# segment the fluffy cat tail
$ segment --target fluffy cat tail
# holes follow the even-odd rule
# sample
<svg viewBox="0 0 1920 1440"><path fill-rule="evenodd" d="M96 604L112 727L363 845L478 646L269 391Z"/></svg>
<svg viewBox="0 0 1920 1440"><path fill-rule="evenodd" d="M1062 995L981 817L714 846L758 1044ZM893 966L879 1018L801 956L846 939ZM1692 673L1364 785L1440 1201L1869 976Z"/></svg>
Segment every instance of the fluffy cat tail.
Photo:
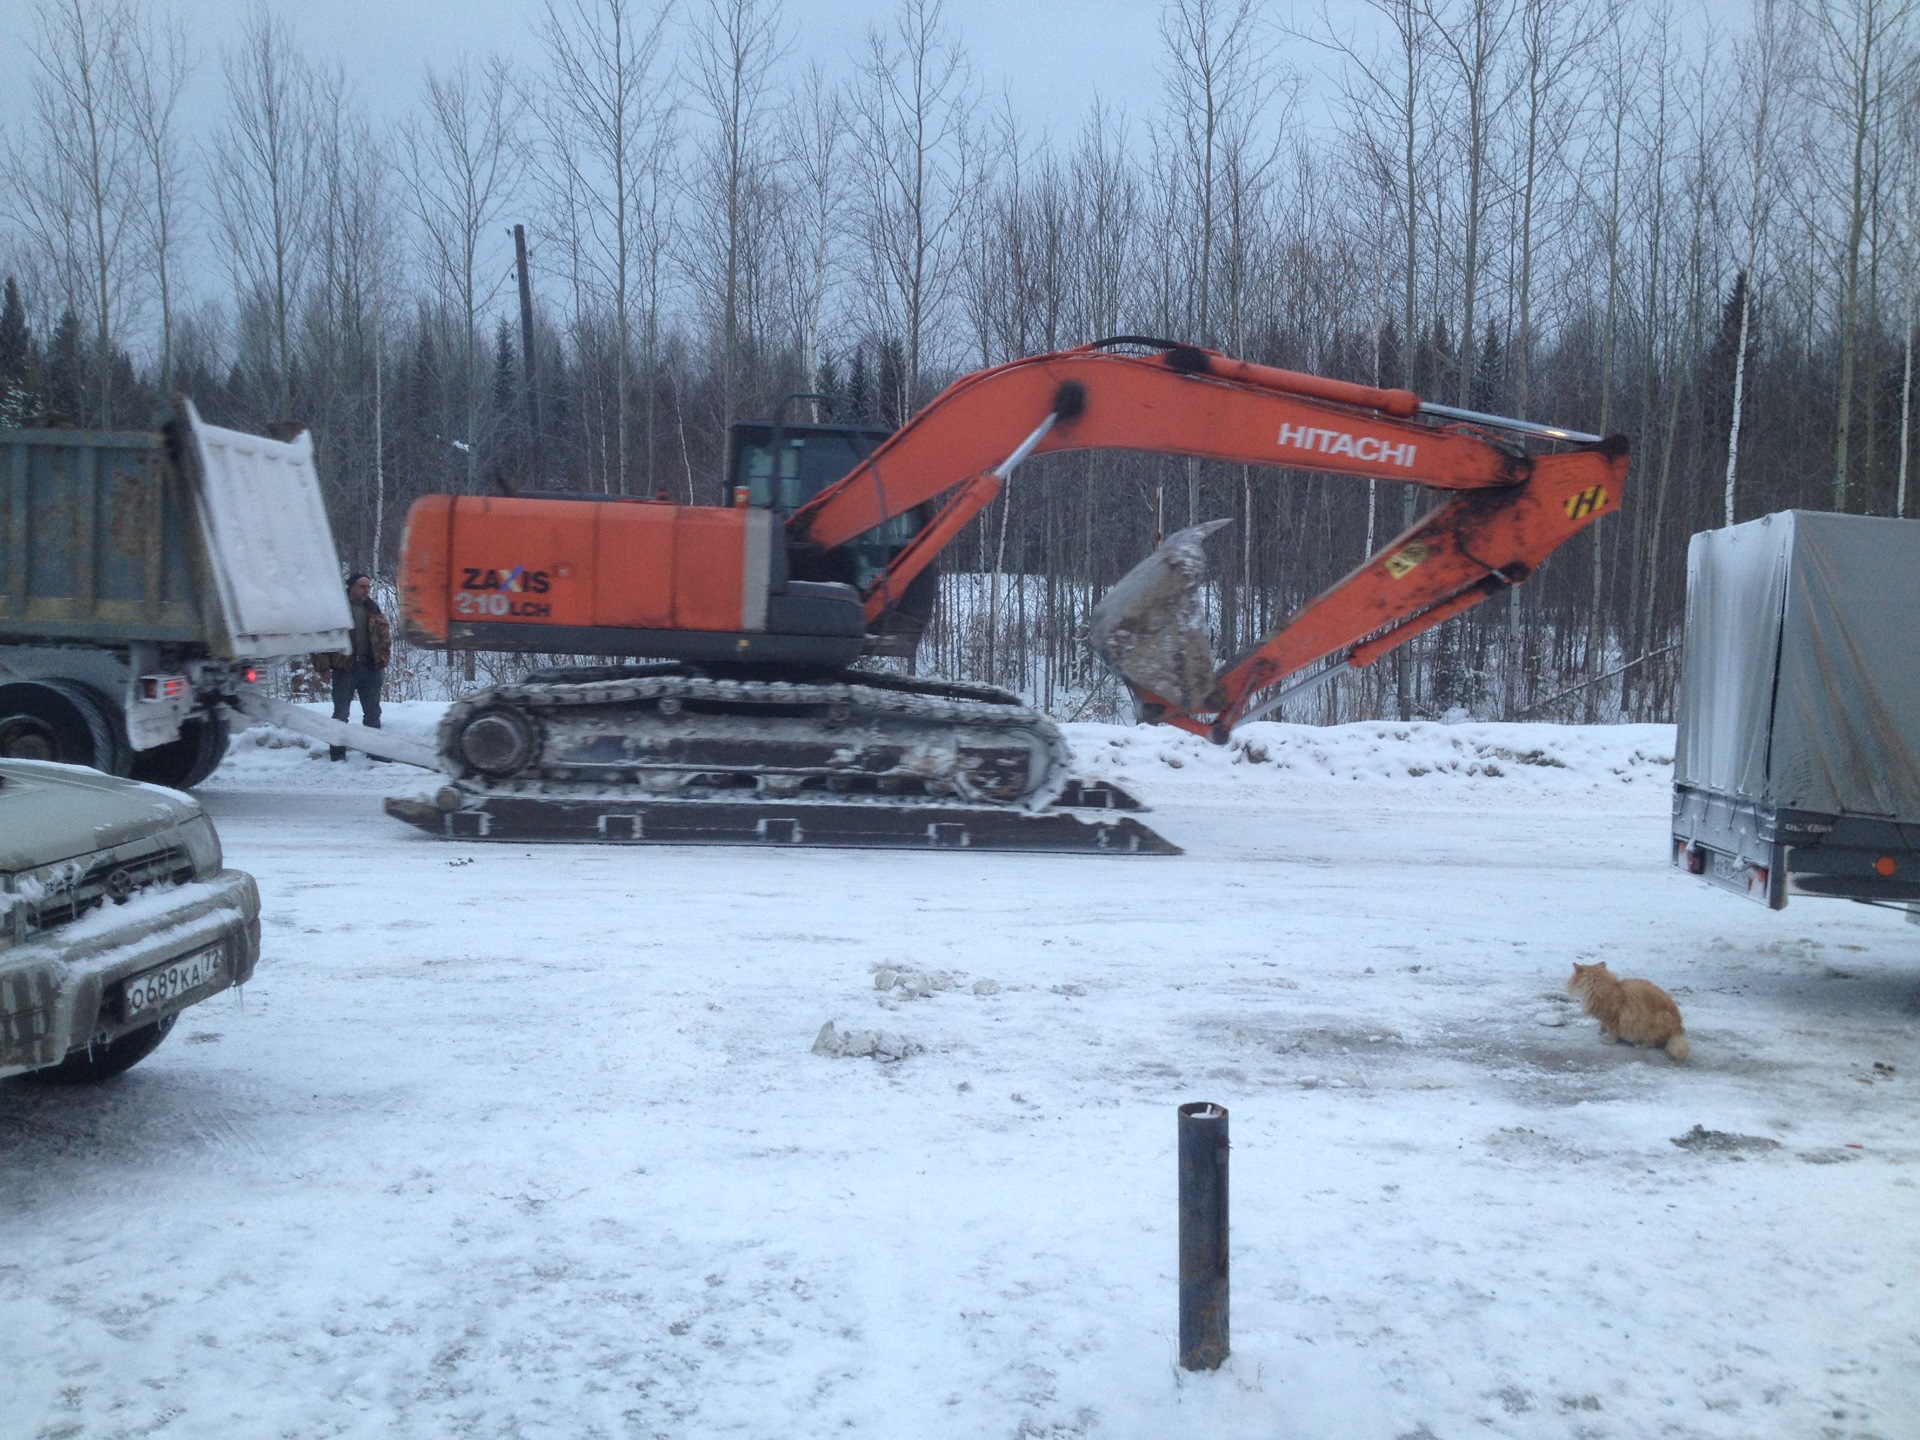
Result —
<svg viewBox="0 0 1920 1440"><path fill-rule="evenodd" d="M1687 1060L1690 1053L1690 1043L1683 1032L1675 1035L1666 1042L1665 1050L1672 1060L1679 1062Z"/></svg>

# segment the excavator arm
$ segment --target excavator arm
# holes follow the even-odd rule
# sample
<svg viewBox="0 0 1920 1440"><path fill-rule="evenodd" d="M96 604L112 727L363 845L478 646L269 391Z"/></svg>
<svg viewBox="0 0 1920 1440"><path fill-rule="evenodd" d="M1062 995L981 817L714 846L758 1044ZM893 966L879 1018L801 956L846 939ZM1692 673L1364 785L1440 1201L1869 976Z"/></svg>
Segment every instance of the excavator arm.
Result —
<svg viewBox="0 0 1920 1440"><path fill-rule="evenodd" d="M1175 536L1114 590L1096 613L1093 640L1133 689L1143 716L1224 742L1234 726L1269 711L1301 671L1327 661L1307 684L1377 659L1409 639L1525 579L1561 544L1619 503L1627 464L1627 443L1425 404L1410 391L1379 389L1245 362L1193 347L1166 345L1155 355L1115 353L1111 341L1013 362L964 377L937 397L855 469L790 517L788 539L798 552L831 550L899 515L939 499L926 523L864 591L869 620L883 613L1029 455L1085 449L1121 449L1396 480L1454 493L1448 501L1287 620L1250 652L1215 671L1210 659L1196 672L1192 651L1204 645L1204 625L1193 624L1202 526ZM1524 434L1578 445L1561 453L1529 455L1514 438Z"/></svg>

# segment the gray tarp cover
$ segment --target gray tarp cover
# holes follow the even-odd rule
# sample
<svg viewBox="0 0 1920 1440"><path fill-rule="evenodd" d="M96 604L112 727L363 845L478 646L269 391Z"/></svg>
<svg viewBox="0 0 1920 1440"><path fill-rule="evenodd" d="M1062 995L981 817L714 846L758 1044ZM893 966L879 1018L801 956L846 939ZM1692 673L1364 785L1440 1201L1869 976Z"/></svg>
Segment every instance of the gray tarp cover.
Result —
<svg viewBox="0 0 1920 1440"><path fill-rule="evenodd" d="M1675 780L1773 808L1920 820L1920 522L1791 510L1693 537L1689 550L1685 658L1676 753Z"/></svg>

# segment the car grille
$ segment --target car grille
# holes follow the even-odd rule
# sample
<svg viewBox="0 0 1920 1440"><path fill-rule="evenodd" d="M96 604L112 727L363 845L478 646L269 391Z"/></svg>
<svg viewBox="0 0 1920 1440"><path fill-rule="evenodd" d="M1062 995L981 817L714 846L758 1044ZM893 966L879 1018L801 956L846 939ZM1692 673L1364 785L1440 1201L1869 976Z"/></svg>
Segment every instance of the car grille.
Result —
<svg viewBox="0 0 1920 1440"><path fill-rule="evenodd" d="M41 882L29 892L18 897L11 916L14 939L22 941L70 923L106 903L120 903L155 885L178 885L193 878L194 864L184 846L173 845L133 856L111 852L43 870L35 877Z"/></svg>

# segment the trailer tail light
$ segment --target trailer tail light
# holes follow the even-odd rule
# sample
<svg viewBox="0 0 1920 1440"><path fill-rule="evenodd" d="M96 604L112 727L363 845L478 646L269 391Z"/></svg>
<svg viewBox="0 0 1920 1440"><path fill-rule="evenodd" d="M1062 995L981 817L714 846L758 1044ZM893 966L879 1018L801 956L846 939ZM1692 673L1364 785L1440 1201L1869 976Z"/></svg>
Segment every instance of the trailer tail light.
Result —
<svg viewBox="0 0 1920 1440"><path fill-rule="evenodd" d="M1876 873L1884 878L1893 876L1898 868L1895 859L1891 856L1882 856L1877 859L1873 867Z"/></svg>
<svg viewBox="0 0 1920 1440"><path fill-rule="evenodd" d="M139 695L142 700L155 702L178 699L188 693L188 682L185 676L150 675L139 677Z"/></svg>
<svg viewBox="0 0 1920 1440"><path fill-rule="evenodd" d="M1685 853L1685 861L1687 873L1694 875L1704 875L1706 867L1706 851L1700 846L1689 846Z"/></svg>

